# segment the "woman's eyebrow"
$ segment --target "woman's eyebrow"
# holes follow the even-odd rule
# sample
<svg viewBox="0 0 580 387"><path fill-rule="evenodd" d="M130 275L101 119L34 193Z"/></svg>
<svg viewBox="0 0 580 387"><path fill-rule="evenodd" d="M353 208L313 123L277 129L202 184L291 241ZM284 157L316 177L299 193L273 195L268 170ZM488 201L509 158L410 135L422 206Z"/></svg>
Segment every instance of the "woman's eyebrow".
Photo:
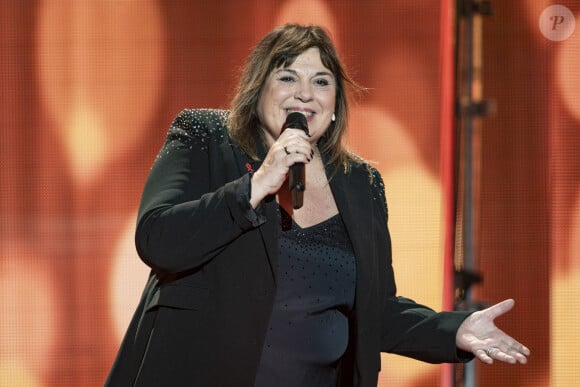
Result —
<svg viewBox="0 0 580 387"><path fill-rule="evenodd" d="M298 75L298 72L296 70L288 68L283 68L279 69L275 72L277 73L285 71L285 72L289 72L295 75ZM325 71L320 71L316 73L315 72L314 76L328 76L333 77L333 75L331 72Z"/></svg>

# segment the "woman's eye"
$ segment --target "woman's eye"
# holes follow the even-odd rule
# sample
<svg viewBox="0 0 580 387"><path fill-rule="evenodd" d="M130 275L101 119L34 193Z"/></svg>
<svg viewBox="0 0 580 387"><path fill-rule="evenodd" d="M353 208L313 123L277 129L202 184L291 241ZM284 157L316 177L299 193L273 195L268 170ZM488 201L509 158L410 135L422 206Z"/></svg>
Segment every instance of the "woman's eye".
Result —
<svg viewBox="0 0 580 387"><path fill-rule="evenodd" d="M285 82L293 82L294 80L294 78L290 76L283 76L279 78L280 81Z"/></svg>
<svg viewBox="0 0 580 387"><path fill-rule="evenodd" d="M321 86L327 86L329 85L329 81L325 79L317 79L315 82L316 85Z"/></svg>

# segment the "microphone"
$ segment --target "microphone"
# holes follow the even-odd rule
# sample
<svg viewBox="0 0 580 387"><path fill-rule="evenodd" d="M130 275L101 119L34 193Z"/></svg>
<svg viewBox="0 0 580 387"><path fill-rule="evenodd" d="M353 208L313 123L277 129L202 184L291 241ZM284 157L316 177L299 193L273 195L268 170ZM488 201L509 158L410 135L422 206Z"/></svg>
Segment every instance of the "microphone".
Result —
<svg viewBox="0 0 580 387"><path fill-rule="evenodd" d="M289 188L292 198L292 204L294 209L298 209L302 207L303 203L303 193L305 189L305 168L304 163L299 162L294 164L290 167L289 182ZM293 112L288 115L282 129L282 133L286 128L300 129L309 134L309 132L306 117L301 113L297 112Z"/></svg>

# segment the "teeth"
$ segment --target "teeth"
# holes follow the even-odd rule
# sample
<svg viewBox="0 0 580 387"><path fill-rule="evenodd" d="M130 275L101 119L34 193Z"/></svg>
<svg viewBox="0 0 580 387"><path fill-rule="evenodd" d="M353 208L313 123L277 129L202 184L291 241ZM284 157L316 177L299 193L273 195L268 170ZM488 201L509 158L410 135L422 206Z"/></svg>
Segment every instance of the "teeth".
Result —
<svg viewBox="0 0 580 387"><path fill-rule="evenodd" d="M306 116L307 117L309 117L313 115L313 112L310 112L298 110L287 109L287 112L290 113L297 112L302 114Z"/></svg>

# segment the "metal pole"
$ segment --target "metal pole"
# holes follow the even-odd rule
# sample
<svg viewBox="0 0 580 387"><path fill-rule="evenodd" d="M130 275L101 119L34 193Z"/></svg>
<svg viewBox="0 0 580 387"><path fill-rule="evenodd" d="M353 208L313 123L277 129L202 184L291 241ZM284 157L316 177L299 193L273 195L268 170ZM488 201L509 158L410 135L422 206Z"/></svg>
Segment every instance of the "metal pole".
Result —
<svg viewBox="0 0 580 387"><path fill-rule="evenodd" d="M462 228L460 237L462 244L461 257L456 263L456 310L473 310L480 309L482 304L473 299L471 285L481 281L481 277L478 271L478 245L480 160L481 122L480 117L489 113L490 104L483 100L482 85L482 15L488 15L492 14L490 1L464 0L458 0L458 14L461 18L458 22L457 36L458 46L457 64L458 78L458 112L459 116L458 125L461 141L460 161L461 171L461 185L463 192L459 199L462 203L459 209L461 213L460 219ZM473 361L463 366L462 385L466 387L475 387L477 382L477 363Z"/></svg>

